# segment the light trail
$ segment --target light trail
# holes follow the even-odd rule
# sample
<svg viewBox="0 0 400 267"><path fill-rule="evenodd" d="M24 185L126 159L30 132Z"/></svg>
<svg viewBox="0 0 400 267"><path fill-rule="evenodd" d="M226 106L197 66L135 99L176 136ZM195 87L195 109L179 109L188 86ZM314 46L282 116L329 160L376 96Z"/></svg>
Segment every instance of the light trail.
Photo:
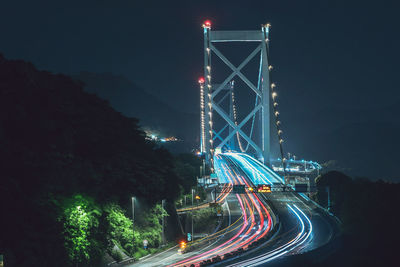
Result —
<svg viewBox="0 0 400 267"><path fill-rule="evenodd" d="M172 266L180 266L193 264L197 266L205 259L208 259L220 255L223 259L223 254L229 253L240 248L246 248L251 243L265 236L271 228L272 223L272 219L267 209L257 196L253 193L248 192L243 196L236 194L237 199L238 199L243 216L243 221L241 229L232 237L223 243L212 249L200 254L191 257L176 263ZM247 184L246 179L236 172L234 168L230 167L221 156L216 156L216 165L220 172L224 174L229 179L232 184ZM260 216L260 221L256 221L255 212ZM265 224L264 213L267 215L267 224ZM256 232L253 228L257 225Z"/></svg>
<svg viewBox="0 0 400 267"><path fill-rule="evenodd" d="M274 183L283 183L283 180L278 175L274 175L272 171L270 172L258 164L261 164L257 162L253 159L245 154L237 153L226 153L226 156L227 155L235 160L237 164L239 164L248 176L255 184L259 184L258 179L259 176L262 180L262 183L271 185ZM250 169L252 173L248 173ZM256 178L254 174L257 174L257 178Z"/></svg>
<svg viewBox="0 0 400 267"><path fill-rule="evenodd" d="M205 260L218 256L223 259L225 255L240 248L247 249L249 245L263 237L269 232L273 225L271 216L266 207L255 192L247 192L243 195L236 194L242 215L234 224L212 235L197 241L199 243L216 239L225 235L233 231L237 231L234 235L212 249L207 249L218 242L218 240L200 250L200 254L189 256L189 257L169 266L190 266L191 264L198 266ZM280 177L267 168L263 166L258 162L245 154L233 153L228 153L215 156L215 165L219 175L223 175L228 180L230 185L235 185L242 184L248 187L252 186L248 180L253 181L255 174L262 178L264 182L276 180ZM228 266L257 266L294 252L293 249L297 252L302 249L305 242L310 242L310 238L313 228L310 220L304 212L294 204L286 204L287 208L294 217L297 223L291 231L298 229L294 236L278 247L256 257L233 264ZM228 186L229 189L223 199L232 191L232 186ZM192 245L197 245L196 240ZM238 222L242 220L240 224Z"/></svg>
<svg viewBox="0 0 400 267"><path fill-rule="evenodd" d="M245 266L256 266L261 265L287 254L293 250L301 245L308 240L312 232L312 224L310 220L303 211L293 204L294 205L287 204L287 206L291 212L295 215L301 226L301 231L297 234L295 238L285 244L269 252L254 258L236 263L228 266L234 267ZM303 216L306 220L308 230L306 230L306 225L302 217Z"/></svg>

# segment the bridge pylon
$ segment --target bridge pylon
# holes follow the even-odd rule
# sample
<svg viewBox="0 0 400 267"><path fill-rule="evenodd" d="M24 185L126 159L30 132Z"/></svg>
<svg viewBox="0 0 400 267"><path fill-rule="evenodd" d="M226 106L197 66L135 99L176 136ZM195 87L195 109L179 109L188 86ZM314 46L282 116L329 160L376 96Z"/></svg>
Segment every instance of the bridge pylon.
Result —
<svg viewBox="0 0 400 267"><path fill-rule="evenodd" d="M270 166L270 130L271 91L270 72L271 68L268 60L269 24L262 25L260 30L244 31L217 31L211 30L211 21L205 21L203 25L204 43L204 78L200 84L201 92L201 119L200 150L205 156L206 162L213 166L213 157L216 151L232 146L236 135L241 151L240 137L247 143L247 149L250 145L255 152L255 156L265 164ZM242 121L238 122L233 118L230 107L228 112L221 107L215 97L220 93L227 90L230 86L233 90L233 79L237 77L243 81L249 89L255 93L256 97L256 104L253 108ZM222 43L240 42L253 42L258 43L257 47L236 67L231 62L214 44L224 42ZM228 76L219 84L214 82L215 77L212 76L212 67L211 60L212 56L216 56L227 66L231 69L232 73ZM257 113L261 116L261 140L256 141L254 136L246 134L242 127L251 119L255 117ZM256 55L260 55L257 84L253 84L241 71ZM222 131L216 131L213 126L213 113L218 114L224 121L229 129L228 135L223 139L219 133ZM214 142L218 139L219 143Z"/></svg>

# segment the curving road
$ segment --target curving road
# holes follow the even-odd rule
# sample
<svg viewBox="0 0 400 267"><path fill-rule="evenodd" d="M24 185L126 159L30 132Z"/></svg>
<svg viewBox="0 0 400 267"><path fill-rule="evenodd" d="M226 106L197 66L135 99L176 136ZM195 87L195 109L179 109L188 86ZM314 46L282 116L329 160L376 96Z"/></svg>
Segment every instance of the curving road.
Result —
<svg viewBox="0 0 400 267"><path fill-rule="evenodd" d="M142 260L129 266L199 266L201 262L218 256L223 260L213 266L253 266L264 265L275 259L289 255L301 253L312 250L325 244L331 240L335 233L335 220L322 210L304 195L293 192L276 192L261 194L247 191L243 194L235 194L231 192L231 185L243 184L249 187L259 184L266 184L275 185L283 182L282 178L265 166L246 154L236 153L226 153L215 156L215 168L219 179L229 183L223 191L218 198L223 203L224 215L223 229L211 235L187 244L194 250L183 254L176 247ZM223 256L238 250L243 248L243 252L236 256ZM258 242L256 248L248 249L249 244L259 240L264 242ZM273 227L277 230L266 239L265 238Z"/></svg>

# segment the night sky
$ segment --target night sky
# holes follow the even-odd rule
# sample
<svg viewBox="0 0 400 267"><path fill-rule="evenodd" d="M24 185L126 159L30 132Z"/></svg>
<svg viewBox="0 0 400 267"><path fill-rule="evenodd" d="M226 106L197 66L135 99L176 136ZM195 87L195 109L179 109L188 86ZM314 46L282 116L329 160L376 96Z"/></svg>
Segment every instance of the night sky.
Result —
<svg viewBox="0 0 400 267"><path fill-rule="evenodd" d="M81 71L108 72L125 76L172 106L191 113L198 112L198 92L197 79L202 73L203 62L202 21L210 19L215 30L258 30L262 23L271 22L271 61L274 66L274 80L278 85L279 100L284 132L286 149L312 158L313 154L304 147L311 144L314 137L323 135L322 127L331 137L340 129L347 127L354 129L354 124L363 124L360 131L367 132L369 123L385 123L398 129L400 123L399 112L393 113L400 102L398 81L400 56L399 5L393 1L181 1L29 1L1 1L0 6L0 53L10 59L22 59L31 62L40 69L69 74L75 74ZM370 157L387 156L386 151L395 140L381 141L385 149L360 149L355 155L370 153ZM345 151L336 151L331 158L328 152L316 158L326 161ZM363 141L366 147L375 141L373 134ZM383 176L395 179L394 171L383 171ZM397 154L392 151L390 164L394 164ZM317 146L309 150L316 151L321 147ZM371 170L376 177L377 170ZM367 175L370 171L359 174Z"/></svg>

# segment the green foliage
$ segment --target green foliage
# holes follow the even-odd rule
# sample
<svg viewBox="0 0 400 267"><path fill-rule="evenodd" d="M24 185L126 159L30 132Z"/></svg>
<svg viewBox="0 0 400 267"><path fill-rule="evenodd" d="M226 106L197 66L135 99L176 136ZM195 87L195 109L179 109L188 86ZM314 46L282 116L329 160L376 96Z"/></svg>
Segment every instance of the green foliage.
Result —
<svg viewBox="0 0 400 267"><path fill-rule="evenodd" d="M141 240L141 243L145 239L149 241L149 246L153 247L157 247L161 244L162 230L162 226L161 222L163 215L165 218L169 214L162 208L160 204L157 204L142 214L140 219L138 219L139 224L139 228Z"/></svg>
<svg viewBox="0 0 400 267"><path fill-rule="evenodd" d="M115 203L111 203L106 205L104 209L106 216L106 220L108 227L107 231L109 240L114 240L121 245L123 249L129 253L133 252L133 248L132 244L134 240L133 228L132 227L132 222L125 214L121 207Z"/></svg>
<svg viewBox="0 0 400 267"><path fill-rule="evenodd" d="M96 229L99 225L99 218L103 212L95 205L93 200L87 197L83 197L82 195L76 195L71 198L65 199L63 207L63 217L59 219L63 221L64 230L65 244L69 257L72 261L77 263L90 261L90 253L96 246L93 239Z"/></svg>
<svg viewBox="0 0 400 267"><path fill-rule="evenodd" d="M203 208L205 209L200 209L193 212L195 227L197 231L205 231L210 230L210 227L212 227L216 226L218 218L216 215L216 209L214 208Z"/></svg>
<svg viewBox="0 0 400 267"><path fill-rule="evenodd" d="M36 70L32 64L19 61L9 61L0 55L0 169L2 170L0 182L0 210L7 218L0 220L0 229L5 229L0 238L0 251L5 251L9 266L70 266L80 261L80 266L99 266L99 261L112 241L107 240L107 219L101 208L108 203L117 203L127 210L126 204L133 194L151 205L159 202L163 199L173 200L178 197L185 180L176 174L174 158L169 152L145 140L145 135L139 128L137 119L125 117L111 108L107 102L83 91L83 85L64 75L55 75L48 72ZM113 223L115 240L123 244L126 250L133 252L142 240L140 228L132 234L136 244L129 247L129 223L118 211L108 219ZM160 227L156 223L160 216L149 217L148 228L155 228L158 234ZM156 239L155 233L151 238Z"/></svg>
<svg viewBox="0 0 400 267"><path fill-rule="evenodd" d="M110 256L116 261L118 262L122 261L123 257L122 253L118 250L116 249L112 249L114 250L111 250Z"/></svg>
<svg viewBox="0 0 400 267"><path fill-rule="evenodd" d="M142 257L146 256L149 252L141 248L140 248L134 253L133 258L137 260L141 258Z"/></svg>

